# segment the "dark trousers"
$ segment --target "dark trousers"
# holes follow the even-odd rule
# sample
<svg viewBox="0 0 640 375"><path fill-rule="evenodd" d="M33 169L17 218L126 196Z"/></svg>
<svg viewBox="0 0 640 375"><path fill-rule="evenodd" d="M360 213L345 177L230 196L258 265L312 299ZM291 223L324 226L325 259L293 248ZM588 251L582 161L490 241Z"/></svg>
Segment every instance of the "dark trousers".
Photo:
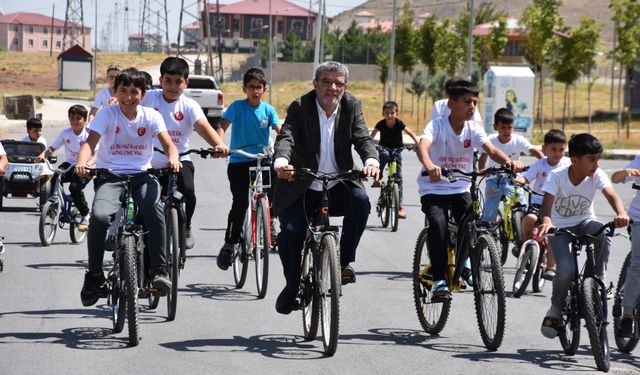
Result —
<svg viewBox="0 0 640 375"><path fill-rule="evenodd" d="M61 183L69 183L69 191L73 201L76 207L82 216L85 216L89 214L90 210L84 194L83 190L89 182L89 179L82 178L75 174L75 171L72 169L66 173L61 176ZM64 169L68 167L71 163L65 162L60 164L59 169ZM53 180L52 184L56 182Z"/></svg>
<svg viewBox="0 0 640 375"><path fill-rule="evenodd" d="M194 180L195 169L192 161L186 160L181 162L183 166L178 175L177 184L178 191L182 193L184 198L186 215L186 228L191 228L191 220L195 211L196 203ZM166 194L169 179L167 175L160 178L160 182L162 189L162 195Z"/></svg>
<svg viewBox="0 0 640 375"><path fill-rule="evenodd" d="M449 213L453 214L454 219L457 223L467 211L471 203L471 198L469 193L460 193L462 194L442 195L428 194L421 197L422 210L425 214L428 225L427 238L427 246L432 267L432 273L435 280L445 280L448 260L447 257L447 223L449 219Z"/></svg>
<svg viewBox="0 0 640 375"><path fill-rule="evenodd" d="M278 253L281 260L286 281L286 288L293 294L297 291L300 277L301 253L307 228L307 220L314 223L322 193L308 189L306 193L306 201L301 197L279 214L280 231L278 238ZM340 245L340 261L343 266L355 261L356 255L356 248L365 229L371 206L365 190L348 181L345 185L340 183L329 190L330 200L330 216L344 216Z"/></svg>
<svg viewBox="0 0 640 375"><path fill-rule="evenodd" d="M248 199L250 178L249 172L249 168L257 166L254 160L249 162L229 163L227 171L232 197L232 206L228 215L228 222L225 234L225 242L231 244L235 244L239 242L241 230L249 203ZM270 182L266 172L263 176L263 184L269 184ZM268 165L268 161L265 159L263 165ZM271 175L275 175L272 169ZM270 199L272 194L268 193Z"/></svg>

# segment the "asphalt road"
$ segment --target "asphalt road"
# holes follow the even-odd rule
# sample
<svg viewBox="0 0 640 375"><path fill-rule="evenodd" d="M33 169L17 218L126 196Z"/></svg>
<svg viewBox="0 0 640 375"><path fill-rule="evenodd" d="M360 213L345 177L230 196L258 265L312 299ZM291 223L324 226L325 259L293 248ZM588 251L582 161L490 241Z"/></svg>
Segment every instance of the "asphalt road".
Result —
<svg viewBox="0 0 640 375"><path fill-rule="evenodd" d="M195 248L189 251L186 268L181 275L177 319L167 323L164 299L156 311L142 311L142 341L137 348L128 347L126 333L112 334L110 311L104 299L92 307L82 307L79 297L86 261L86 244L72 245L66 230L59 230L52 247L41 247L38 237L38 217L35 201L22 199L5 200L6 209L0 212L0 234L6 238L5 270L0 275L0 370L4 374L109 372L114 373L321 373L360 374L383 373L442 373L543 374L564 371L579 373L595 372L595 364L589 348L586 329L582 330L582 344L574 357L564 356L558 341L545 339L539 332L539 326L550 302L550 284L539 294L507 299L507 324L504 342L497 352L489 352L484 348L477 328L472 293L455 293L448 324L440 336L430 336L421 330L413 304L410 272L415 241L423 223L415 180L418 173L418 160L407 151L404 158L406 218L395 234L381 228L374 211L361 242L356 263L357 283L343 288L339 347L334 358L323 357L321 340L305 342L302 337L301 313L285 316L275 313L275 298L285 283L277 254L270 255L269 289L265 300L257 300L253 268L243 289L234 289L232 271L221 271L216 266L216 256L223 240L230 200L225 163L220 160L195 160L198 204L194 220ZM611 373L640 373L638 355L625 355L612 348ZM627 239L617 236L613 242L608 278L615 281L622 261L630 247ZM595 207L602 221L610 220L613 212L600 195ZM511 256L504 270L506 289L511 290L515 261ZM602 166L609 173L627 163L622 161L603 161ZM629 202L632 192L630 186L615 186L624 201ZM368 189L373 203L377 198L378 190ZM47 129L44 136L52 140L56 131ZM610 343L614 348L612 329L609 325ZM92 196L91 185L86 191Z"/></svg>

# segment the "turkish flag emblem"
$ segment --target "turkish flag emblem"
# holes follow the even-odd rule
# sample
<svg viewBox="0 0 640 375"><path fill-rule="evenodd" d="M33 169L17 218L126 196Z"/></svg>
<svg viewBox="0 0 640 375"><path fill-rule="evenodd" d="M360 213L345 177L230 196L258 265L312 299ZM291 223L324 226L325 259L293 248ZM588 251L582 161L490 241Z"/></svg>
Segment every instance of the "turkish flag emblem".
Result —
<svg viewBox="0 0 640 375"><path fill-rule="evenodd" d="M184 117L183 113L179 111L180 112L175 113L175 118L177 121L181 121L185 118Z"/></svg>
<svg viewBox="0 0 640 375"><path fill-rule="evenodd" d="M70 143L70 139L66 139L65 141L66 143Z"/></svg>
<svg viewBox="0 0 640 375"><path fill-rule="evenodd" d="M120 128L118 127L116 127L115 131L117 135L120 131Z"/></svg>
<svg viewBox="0 0 640 375"><path fill-rule="evenodd" d="M138 135L143 137L146 132L146 128L142 127L144 128L139 128L137 131Z"/></svg>
<svg viewBox="0 0 640 375"><path fill-rule="evenodd" d="M464 148L469 148L471 145L471 141L469 140L465 140L463 146L464 144Z"/></svg>

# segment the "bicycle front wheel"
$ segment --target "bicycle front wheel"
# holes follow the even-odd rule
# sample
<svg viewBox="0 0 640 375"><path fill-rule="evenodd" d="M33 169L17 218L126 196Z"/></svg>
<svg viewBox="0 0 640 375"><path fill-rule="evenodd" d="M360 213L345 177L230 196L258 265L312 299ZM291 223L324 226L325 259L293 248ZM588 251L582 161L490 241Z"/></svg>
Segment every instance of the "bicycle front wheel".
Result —
<svg viewBox="0 0 640 375"><path fill-rule="evenodd" d="M451 300L432 302L432 292L433 278L431 274L431 263L427 246L427 228L424 228L420 233L415 247L412 272L413 289L413 293L416 312L420 323L422 327L427 333L434 334L440 333L446 324L449 315L451 303Z"/></svg>
<svg viewBox="0 0 640 375"><path fill-rule="evenodd" d="M250 246L251 238L247 239L243 230L240 237L240 242L234 245L233 258L233 271L236 288L241 289L244 285L246 279L248 267L248 260L247 251L245 250L246 246Z"/></svg>
<svg viewBox="0 0 640 375"><path fill-rule="evenodd" d="M55 237L58 225L59 215L59 204L47 201L42 207L40 216L39 227L39 233L41 244L44 246L50 246Z"/></svg>
<svg viewBox="0 0 640 375"><path fill-rule="evenodd" d="M178 283L180 271L180 244L185 242L180 240L180 234L185 235L184 229L181 233L178 212L176 208L171 208L166 213L165 217L167 230L166 233L167 238L166 243L167 248L166 251L167 265L172 286L171 290L167 295L167 302L168 320L172 322L175 318L177 310L178 288Z"/></svg>
<svg viewBox="0 0 640 375"><path fill-rule="evenodd" d="M139 314L138 291L139 287L138 282L137 257L136 252L136 240L134 236L127 236L124 240L124 287L126 295L126 300L129 341L130 346L138 346L140 337L139 334Z"/></svg>
<svg viewBox="0 0 640 375"><path fill-rule="evenodd" d="M391 193L390 206L390 221L392 233L393 232L397 231L398 227L399 211L400 202L399 204L399 190L398 184L394 183L393 188Z"/></svg>
<svg viewBox="0 0 640 375"><path fill-rule="evenodd" d="M314 293L315 286L314 281L315 268L312 251L307 247L303 254L301 286L302 294L301 298L304 336L305 340L312 340L316 337L319 324L320 307L319 303L319 299L316 293Z"/></svg>
<svg viewBox="0 0 640 375"><path fill-rule="evenodd" d="M331 356L336 352L338 340L340 311L339 310L339 300L341 285L341 272L336 240L335 236L329 235L324 235L321 240L320 246L321 252L320 256L321 262L318 274L318 291L320 298L320 305L323 341L324 351L326 355Z"/></svg>
<svg viewBox="0 0 640 375"><path fill-rule="evenodd" d="M83 242L86 237L88 231L80 231L78 228L78 224L76 224L76 220L81 218L81 217L77 208L73 207L70 210L70 214L71 220L69 230L70 238L73 244L77 244Z"/></svg>
<svg viewBox="0 0 640 375"><path fill-rule="evenodd" d="M582 293L584 302L583 309L586 326L589 335L592 351L598 370L608 372L610 365L610 353L606 328L605 303L607 292L594 278L589 277L584 280Z"/></svg>
<svg viewBox="0 0 640 375"><path fill-rule="evenodd" d="M532 289L535 294L541 292L544 287L546 280L542 277L544 272L544 266L547 262L547 258L546 249L540 248L538 263L537 263L535 271L533 275L532 282Z"/></svg>
<svg viewBox="0 0 640 375"><path fill-rule="evenodd" d="M260 299L264 298L267 292L269 264L269 240L270 224L267 199L263 196L258 202L256 210L256 217L255 234L256 238L254 250L254 254L256 277L256 283L259 300Z"/></svg>
<svg viewBox="0 0 640 375"><path fill-rule="evenodd" d="M385 185L381 186L380 194L381 194L378 202L379 206L379 213L382 227L385 228L389 225L390 217L391 214L388 189L388 187L385 183Z"/></svg>
<svg viewBox="0 0 640 375"><path fill-rule="evenodd" d="M569 288L569 289L563 310L562 309L560 323L558 329L558 334L561 345L566 355L572 355L576 354L580 341L580 319L579 314L573 300L578 296L574 296L574 288L573 281Z"/></svg>
<svg viewBox="0 0 640 375"><path fill-rule="evenodd" d="M618 280L616 292L614 299L614 304L613 310L618 312L613 314L614 316L614 335L617 346L619 350L625 353L629 353L633 351L637 345L638 341L637 325L638 321L635 322L636 328L633 337L629 338L620 337L618 329L622 312L622 301L624 296L624 292L627 272L629 267L632 253L629 251L623 263ZM637 313L637 311L634 311L634 320Z"/></svg>
<svg viewBox="0 0 640 375"><path fill-rule="evenodd" d="M114 259L114 262L118 262L114 266L113 272L110 274L109 279L111 285L110 300L112 311L113 329L115 333L120 333L124 327L126 311L126 295L122 285L121 272L121 263L119 263L119 259Z"/></svg>
<svg viewBox="0 0 640 375"><path fill-rule="evenodd" d="M503 274L497 247L492 237L486 234L481 234L478 239L476 248L472 257L472 269L476 317L482 339L487 349L494 350L498 349L502 342L504 335L506 307Z"/></svg>
<svg viewBox="0 0 640 375"><path fill-rule="evenodd" d="M533 244L528 244L519 258L517 264L513 285L513 293L514 297L518 298L524 294L529 283L537 267L537 264L539 248Z"/></svg>

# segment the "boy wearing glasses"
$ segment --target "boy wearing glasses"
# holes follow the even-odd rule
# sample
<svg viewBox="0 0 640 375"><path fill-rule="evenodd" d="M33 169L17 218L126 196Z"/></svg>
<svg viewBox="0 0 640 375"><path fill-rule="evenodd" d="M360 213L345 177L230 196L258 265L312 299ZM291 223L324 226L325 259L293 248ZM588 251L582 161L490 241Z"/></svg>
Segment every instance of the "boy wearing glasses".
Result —
<svg viewBox="0 0 640 375"><path fill-rule="evenodd" d="M108 65L107 72L108 86L103 89L97 94L93 104L89 113L87 123L91 122L97 113L101 108L109 106L116 103L114 84L115 82L115 78L121 70L119 66L115 64Z"/></svg>
<svg viewBox="0 0 640 375"><path fill-rule="evenodd" d="M219 125L218 133L223 140L224 133L230 125L234 125L230 143L231 149L240 149L253 154L262 152L264 146L269 145L269 139L270 129L280 132L279 118L274 107L260 101L267 87L264 71L258 68L250 68L245 72L243 80L243 92L247 95L246 99L236 100L227 108ZM255 160L236 153L230 155L227 173L233 198L231 209L228 216L228 222L225 234L225 242L220 251L217 258L217 264L220 269L227 270L232 262L233 248L239 241L242 226L248 206L248 194L249 168L256 165Z"/></svg>

